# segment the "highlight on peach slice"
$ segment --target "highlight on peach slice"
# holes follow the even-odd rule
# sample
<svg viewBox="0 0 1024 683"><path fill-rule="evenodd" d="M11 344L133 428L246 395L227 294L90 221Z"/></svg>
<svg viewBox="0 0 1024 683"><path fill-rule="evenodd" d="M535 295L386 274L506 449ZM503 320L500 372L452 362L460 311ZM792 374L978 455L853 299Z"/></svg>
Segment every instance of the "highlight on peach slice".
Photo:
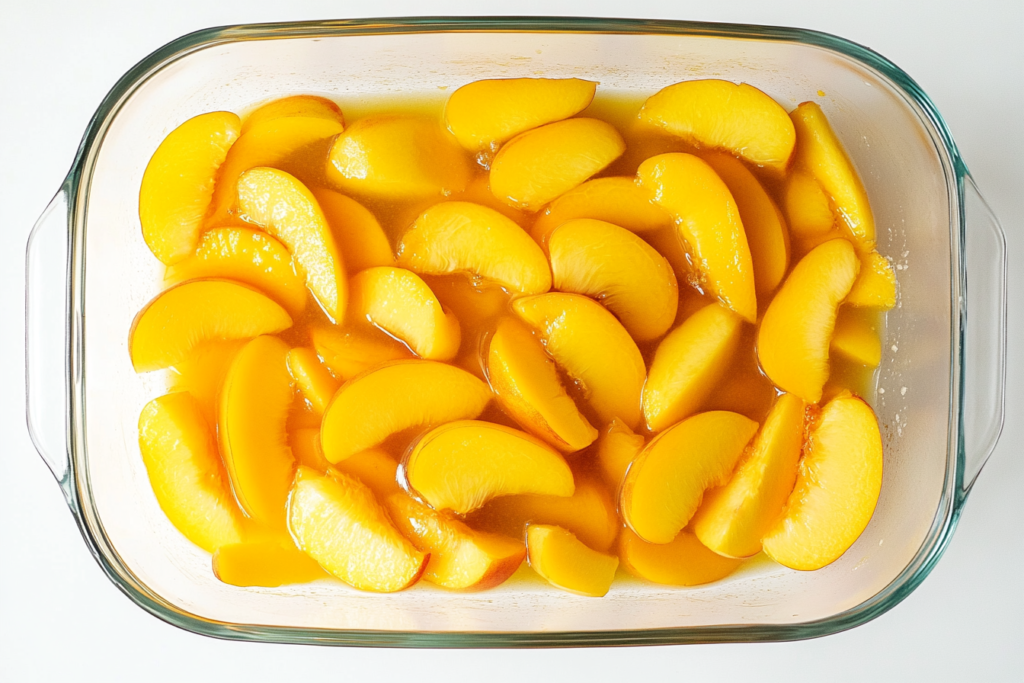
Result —
<svg viewBox="0 0 1024 683"><path fill-rule="evenodd" d="M244 134L258 124L275 119L290 117L308 117L330 119L344 125L344 117L338 105L327 98L310 95L294 95L275 99L255 109L244 118L240 132Z"/></svg>
<svg viewBox="0 0 1024 683"><path fill-rule="evenodd" d="M473 420L458 420L438 427L423 435L410 450L403 464L404 473L411 489L435 510L451 510L460 515L476 509L492 498L522 494L538 494L570 497L574 491L573 475L562 456L541 441L524 432L493 423Z"/></svg>
<svg viewBox="0 0 1024 683"><path fill-rule="evenodd" d="M464 370L438 362L423 360L405 360L388 363L346 382L338 391L325 412L320 440L326 457L331 463L337 463L361 451L377 446L392 434L414 427L427 427L457 420L476 418L491 399L490 389L485 383Z"/></svg>
<svg viewBox="0 0 1024 683"><path fill-rule="evenodd" d="M793 123L783 108L769 96L753 86L714 79L686 81L670 85L647 99L640 112L640 120L659 127L700 147L724 149L757 165L778 171L784 170L793 152L796 136Z"/></svg>
<svg viewBox="0 0 1024 683"><path fill-rule="evenodd" d="M643 392L643 409L647 427L654 432L658 432L699 410L703 403L724 377L739 345L742 328L742 319L718 303L711 303L693 314L661 341L655 354Z"/></svg>
<svg viewBox="0 0 1024 683"><path fill-rule="evenodd" d="M620 510L627 525L641 538L651 543L670 543L687 524L699 506L705 491L711 487L725 484L748 443L758 428L757 423L739 414L726 411L710 411L695 415L677 424L658 435L640 453L629 468L622 486Z"/></svg>
<svg viewBox="0 0 1024 683"><path fill-rule="evenodd" d="M375 368L389 361L410 359L414 356L406 346L384 333L374 328L361 329L357 328L341 328L334 326L317 326L312 329L310 334L312 343L318 355L336 378L342 381L347 381L364 372Z"/></svg>
<svg viewBox="0 0 1024 683"><path fill-rule="evenodd" d="M517 321L505 318L499 325L491 338L487 354L487 377L494 395L505 411L528 432L541 439L562 452L578 451L590 445L597 436L597 431L579 411L562 384L554 362L547 356L541 343Z"/></svg>
<svg viewBox="0 0 1024 683"><path fill-rule="evenodd" d="M603 430L599 438L597 448L597 457L602 477L612 492L617 493L629 466L644 447L644 440L643 436L636 434L620 420L616 418Z"/></svg>
<svg viewBox="0 0 1024 683"><path fill-rule="evenodd" d="M751 254L738 206L728 188L710 165L692 154L670 153L653 157L643 162L637 172L641 185L653 192L654 201L675 217L679 233L692 250L695 265L708 289L745 320L754 323L757 311L755 281Z"/></svg>
<svg viewBox="0 0 1024 683"><path fill-rule="evenodd" d="M804 435L804 401L791 394L782 394L775 403L745 459L741 461L726 485L708 491L691 524L692 530L704 545L716 553L727 557L742 558L757 554L761 549L761 538L779 517L795 484Z"/></svg>
<svg viewBox="0 0 1024 683"><path fill-rule="evenodd" d="M350 314L352 318L368 321L405 342L420 357L433 360L450 360L458 351L461 340L459 320L451 312L445 311L426 283L412 271L395 267L373 267L365 270L353 277L350 283Z"/></svg>
<svg viewBox="0 0 1024 683"><path fill-rule="evenodd" d="M203 415L207 420L211 428L215 428L218 422L219 404L219 396L224 378L236 353L246 344L246 340L210 340L202 343L193 348L183 360L172 367L168 383L170 391L187 391L197 402Z"/></svg>
<svg viewBox="0 0 1024 683"><path fill-rule="evenodd" d="M261 290L294 314L300 314L306 306L306 290L304 281L297 273L292 261L292 256L281 242L263 231L240 227L225 227L208 230L202 234L198 248L193 254L166 269L165 281L180 282L197 278L218 277L239 281Z"/></svg>
<svg viewBox="0 0 1024 683"><path fill-rule="evenodd" d="M801 169L794 169L787 178L783 191L783 201L789 229L793 237L799 239L813 238L827 234L832 228L835 222L829 198L825 193L820 184L810 173Z"/></svg>
<svg viewBox="0 0 1024 683"><path fill-rule="evenodd" d="M213 554L213 570L216 577L226 584L243 587L275 587L284 585L308 583L329 576L315 560L297 548L289 538L279 540L257 540L220 546Z"/></svg>
<svg viewBox="0 0 1024 683"><path fill-rule="evenodd" d="M422 578L437 585L454 590L484 590L501 584L519 568L527 554L524 542L499 535L476 532L458 519L438 512L413 500L403 491L387 497L385 505L396 526L417 549L431 556Z"/></svg>
<svg viewBox="0 0 1024 683"><path fill-rule="evenodd" d="M445 196L463 190L471 176L470 163L466 154L433 118L397 115L367 117L350 125L337 139L331 149L327 166L327 178L338 189L346 193L387 199L406 200Z"/></svg>
<svg viewBox="0 0 1024 683"><path fill-rule="evenodd" d="M371 489L377 500L383 504L389 496L399 492L406 496L399 483L397 476L397 470L399 463L386 452L377 448L372 448L355 454L332 466L332 470L354 477Z"/></svg>
<svg viewBox="0 0 1024 683"><path fill-rule="evenodd" d="M844 303L852 306L874 308L885 310L891 310L896 305L896 279L894 271L888 260L877 252L873 251L861 257L861 269L858 277L846 298Z"/></svg>
<svg viewBox="0 0 1024 683"><path fill-rule="evenodd" d="M332 376L313 350L307 347L295 347L288 352L287 359L288 370L302 396L308 401L314 413L322 415L328 404L339 386L339 382Z"/></svg>
<svg viewBox="0 0 1024 683"><path fill-rule="evenodd" d="M757 354L762 369L777 387L795 394L810 404L820 401L823 386L829 377L829 346L839 305L845 299L857 276L860 264L850 243L844 239L835 239L818 246L797 263L764 314L758 333Z"/></svg>
<svg viewBox="0 0 1024 683"><path fill-rule="evenodd" d="M742 560L725 557L710 550L690 531L684 529L670 542L663 544L646 542L626 527L619 538L619 556L624 567L633 575L660 584L680 586L694 586L710 583L724 578L732 573L742 564Z"/></svg>
<svg viewBox="0 0 1024 683"><path fill-rule="evenodd" d="M571 117L586 108L594 97L597 83L579 79L517 78L513 79L487 79L474 81L457 89L447 101L444 112L446 125L462 146L473 152L485 150L518 134L539 126Z"/></svg>
<svg viewBox="0 0 1024 683"><path fill-rule="evenodd" d="M552 200L577 186L609 165L625 151L625 142L612 125L596 119L576 118L553 123L522 133L503 145L491 163L490 174L490 185L495 196L512 206L535 212Z"/></svg>
<svg viewBox="0 0 1024 683"><path fill-rule="evenodd" d="M492 209L467 202L444 202L428 208L403 236L397 250L397 264L420 274L436 275L464 272L495 281L514 292L526 294L544 293L551 288L551 272L544 253L525 231L510 219Z"/></svg>
<svg viewBox="0 0 1024 683"><path fill-rule="evenodd" d="M218 454L213 432L203 416L197 402L187 393L175 392L150 401L142 410L139 421L139 445L153 491L161 508L173 525L192 542L210 552L221 546L241 541L243 534L243 515L236 505Z"/></svg>
<svg viewBox="0 0 1024 683"><path fill-rule="evenodd" d="M882 349L880 333L868 316L858 315L859 311L850 309L843 305L838 314L830 345L830 351L841 355L854 362L867 367L877 367L881 361Z"/></svg>
<svg viewBox="0 0 1024 683"><path fill-rule="evenodd" d="M203 221L211 202L216 174L238 136L241 124L237 114L219 111L193 117L176 128L163 140L149 161L143 176L139 198L139 212L143 237L153 254L165 264L172 264L187 257L195 250Z"/></svg>
<svg viewBox="0 0 1024 683"><path fill-rule="evenodd" d="M616 315L633 338L638 341L646 341L659 337L667 331L675 319L679 295L676 278L668 261L638 236L616 225L593 219L575 219L564 223L553 231L547 241L554 287L561 291L588 295L598 300Z"/></svg>
<svg viewBox="0 0 1024 683"><path fill-rule="evenodd" d="M288 525L298 546L331 574L358 589L379 592L394 592L407 588L421 577L430 556L419 551L396 529L370 489L355 479L344 474L322 475L300 467L288 503Z"/></svg>
<svg viewBox="0 0 1024 683"><path fill-rule="evenodd" d="M641 394L646 376L646 367L637 345L615 317L599 304L581 294L550 293L516 299L512 307L520 318L537 331L547 351L564 371L580 385L587 401L603 422L607 423L617 417L633 430L640 421Z"/></svg>
<svg viewBox="0 0 1024 683"><path fill-rule="evenodd" d="M289 435L289 444L296 463L299 467L307 467L322 473L326 473L331 464L324 458L320 444L320 427L303 427L290 430Z"/></svg>
<svg viewBox="0 0 1024 683"><path fill-rule="evenodd" d="M557 588L589 597L603 597L611 587L619 561L617 557L598 552L589 548L570 532L557 526L538 524L530 524L527 529L527 547L530 566L542 577Z"/></svg>
<svg viewBox="0 0 1024 683"><path fill-rule="evenodd" d="M302 270L307 286L328 314L336 321L343 318L347 303L347 281L343 263L329 226L314 196L302 183L288 173L270 168L254 168L241 175L238 181L238 197L239 207L244 217L278 238L285 244Z"/></svg>
<svg viewBox="0 0 1024 683"><path fill-rule="evenodd" d="M310 188L330 226L342 256L347 274L354 274L371 267L395 265L395 258L389 241L377 218L360 203L342 194L326 188Z"/></svg>
<svg viewBox="0 0 1024 683"><path fill-rule="evenodd" d="M813 570L826 566L840 557L857 539L870 521L880 492L883 469L883 448L877 420L873 411L862 399L844 392L825 405L811 429L799 469L796 484L783 515L763 538L763 548L770 557L784 566L800 570Z"/></svg>
<svg viewBox="0 0 1024 683"><path fill-rule="evenodd" d="M135 317L129 337L130 354L135 372L146 372L176 365L185 359L193 349L206 341L241 339L279 332L292 326L292 319L282 307L261 293L247 286L226 280L210 279L190 281L164 291L147 304Z"/></svg>

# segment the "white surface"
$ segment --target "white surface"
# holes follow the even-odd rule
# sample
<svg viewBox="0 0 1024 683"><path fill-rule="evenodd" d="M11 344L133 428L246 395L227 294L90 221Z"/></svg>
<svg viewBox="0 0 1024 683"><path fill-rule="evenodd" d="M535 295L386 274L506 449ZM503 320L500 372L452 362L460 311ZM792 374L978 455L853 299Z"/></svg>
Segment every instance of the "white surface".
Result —
<svg viewBox="0 0 1024 683"><path fill-rule="evenodd" d="M801 26L835 33L871 47L898 63L928 91L945 117L981 189L1006 228L1010 271L1010 308L1007 425L999 448L982 474L946 555L920 588L890 613L853 631L814 641L783 644L542 651L391 651L272 646L222 642L182 632L142 612L110 584L89 555L47 469L35 455L23 423L23 251L29 228L65 175L88 119L115 79L146 54L179 35L203 27L233 23L361 16L479 13L484 2L379 2L374 5L336 2L184 1L145 5L127 2L5 2L0 20L0 218L9 246L0 256L0 319L4 320L0 360L0 418L7 438L0 462L0 680L272 680L323 677L353 679L491 680L589 678L596 680L682 678L728 680L1024 680L1024 601L1022 523L1024 519L1024 462L1016 446L1024 436L1019 418L1024 392L1019 342L1024 322L1019 297L1024 249L1024 142L1020 117L1024 106L1024 6L1021 2L916 3L732 2L547 2L490 3L491 13L626 16L710 20Z"/></svg>

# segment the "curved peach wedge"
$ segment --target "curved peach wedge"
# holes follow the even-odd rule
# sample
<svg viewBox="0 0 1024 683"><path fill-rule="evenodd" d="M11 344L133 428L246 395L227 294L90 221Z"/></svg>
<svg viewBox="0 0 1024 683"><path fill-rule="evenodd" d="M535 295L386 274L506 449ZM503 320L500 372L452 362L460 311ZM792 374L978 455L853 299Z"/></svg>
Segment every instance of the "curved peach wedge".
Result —
<svg viewBox="0 0 1024 683"><path fill-rule="evenodd" d="M322 423L321 441L325 457L332 463L337 463L359 452L378 445L392 434L414 427L424 427L478 416L490 400L491 392L487 385L466 371L438 362L423 360L407 360L388 363L346 382L338 391L328 407Z"/></svg>
<svg viewBox="0 0 1024 683"><path fill-rule="evenodd" d="M371 267L395 265L395 258L389 241L377 218L360 203L340 193L324 188L310 188L331 228L344 262L347 273L354 274Z"/></svg>
<svg viewBox="0 0 1024 683"><path fill-rule="evenodd" d="M557 526L537 524L530 524L526 533L529 564L539 575L558 588L589 597L603 597L610 588L619 562L617 557L601 553L589 548L568 531Z"/></svg>
<svg viewBox="0 0 1024 683"><path fill-rule="evenodd" d="M267 540L251 541L221 546L213 553L213 572L219 580L230 585L245 587L257 586L270 587L311 582L328 576L315 560L295 547L290 538L279 540Z"/></svg>
<svg viewBox="0 0 1024 683"><path fill-rule="evenodd" d="M213 198L215 177L239 134L241 120L231 112L212 112L197 116L181 124L163 140L149 161L143 176L139 198L139 213L143 236L152 253L165 264L172 264L187 257L195 249L204 217Z"/></svg>
<svg viewBox="0 0 1024 683"><path fill-rule="evenodd" d="M314 349L333 375L341 381L347 381L364 372L375 368L389 361L412 359L414 355L406 346L379 330L373 329L345 329L334 326L319 326L312 329L310 335Z"/></svg>
<svg viewBox="0 0 1024 683"><path fill-rule="evenodd" d="M813 570L826 566L837 559L856 541L871 519L880 491L883 467L883 448L877 420L873 411L864 401L845 392L826 404L811 429L795 485L783 515L762 539L764 550L774 560L792 569Z"/></svg>
<svg viewBox="0 0 1024 683"><path fill-rule="evenodd" d="M789 229L794 239L808 239L823 236L831 230L835 221L829 198L825 193L820 184L809 172L796 168L787 178L783 192L783 202Z"/></svg>
<svg viewBox="0 0 1024 683"><path fill-rule="evenodd" d="M798 396L809 403L818 403L829 374L829 344L835 324L838 307L850 290L857 276L860 264L850 243L844 239L833 239L815 248L797 263L767 309L758 332L757 355L762 369L777 387Z"/></svg>
<svg viewBox="0 0 1024 683"><path fill-rule="evenodd" d="M327 98L310 95L295 95L273 100L257 108L247 115L242 124L241 133L244 134L258 124L275 119L290 117L308 117L330 119L344 125L344 118L340 109L337 104Z"/></svg>
<svg viewBox="0 0 1024 683"><path fill-rule="evenodd" d="M753 86L712 79L686 81L668 86L646 100L640 113L640 119L700 146L726 150L755 164L779 171L784 170L793 152L796 136L793 123L783 108L769 96Z"/></svg>
<svg viewBox="0 0 1024 683"><path fill-rule="evenodd" d="M246 344L247 340L214 340L201 343L192 349L184 359L172 367L168 379L168 390L188 392L196 401L211 427L215 427L218 421L219 397L224 378L236 353Z"/></svg>
<svg viewBox="0 0 1024 683"><path fill-rule="evenodd" d="M623 530L619 543L619 556L624 567L633 575L660 584L682 586L695 586L717 581L734 572L743 561L724 557L710 550L690 531L684 529L670 542L663 544L648 543L627 528Z"/></svg>
<svg viewBox="0 0 1024 683"><path fill-rule="evenodd" d="M677 282L669 262L649 245L634 234L613 224L593 219L574 219L562 224L550 234L548 245L554 288L561 291L588 295L598 300L616 315L633 338L638 341L646 341L659 337L667 331L675 319L679 295Z"/></svg>
<svg viewBox="0 0 1024 683"><path fill-rule="evenodd" d="M896 305L896 278L892 267L886 258L874 251L862 256L860 274L843 303L857 307L875 308L883 310L890 310Z"/></svg>
<svg viewBox="0 0 1024 683"><path fill-rule="evenodd" d="M651 543L670 543L687 524L699 506L706 489L724 484L758 427L757 423L739 414L726 411L710 411L693 416L661 433L646 446L630 467L622 486L620 507L625 523L642 539Z"/></svg>
<svg viewBox="0 0 1024 683"><path fill-rule="evenodd" d="M597 448L597 457L602 477L612 492L617 494L619 488L631 463L644 447L644 440L643 436L636 434L618 419L614 419L602 432L599 438Z"/></svg>
<svg viewBox="0 0 1024 683"><path fill-rule="evenodd" d="M309 403L315 414L322 415L328 404L339 386L339 382L332 376L313 350L307 347L296 347L289 351L287 357L287 367L300 393Z"/></svg>
<svg viewBox="0 0 1024 683"><path fill-rule="evenodd" d="M480 507L491 498L521 494L538 494L570 497L574 491L573 476L562 456L541 441L523 432L493 423L471 420L461 420L442 425L422 436L408 454L403 467L409 486L436 510L451 510L459 514L465 514Z"/></svg>

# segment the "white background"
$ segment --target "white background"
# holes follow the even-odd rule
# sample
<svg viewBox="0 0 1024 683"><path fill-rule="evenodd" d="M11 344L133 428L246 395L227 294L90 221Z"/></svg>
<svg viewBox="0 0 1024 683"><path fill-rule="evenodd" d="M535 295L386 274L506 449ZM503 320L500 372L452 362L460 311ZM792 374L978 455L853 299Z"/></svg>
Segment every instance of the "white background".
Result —
<svg viewBox="0 0 1024 683"><path fill-rule="evenodd" d="M1021 357L1024 224L1024 4L1021 0L958 2L832 2L828 0L669 0L469 2L370 2L294 0L176 0L158 3L123 0L3 0L0 4L0 348L0 620L0 681L412 680L636 680L1023 681L1024 673L1024 462L1021 413L1024 385ZM142 612L110 584L90 556L50 474L34 452L24 425L23 319L24 248L30 227L64 178L89 117L118 77L150 52L182 34L205 27L235 23L376 16L482 14L582 15L705 20L798 26L834 33L875 49L901 66L925 88L942 112L980 186L1007 231L1010 295L1006 425L1000 445L976 486L951 545L932 575L905 602L875 621L847 633L801 643L585 650L511 651L414 651L338 649L222 642L180 631Z"/></svg>

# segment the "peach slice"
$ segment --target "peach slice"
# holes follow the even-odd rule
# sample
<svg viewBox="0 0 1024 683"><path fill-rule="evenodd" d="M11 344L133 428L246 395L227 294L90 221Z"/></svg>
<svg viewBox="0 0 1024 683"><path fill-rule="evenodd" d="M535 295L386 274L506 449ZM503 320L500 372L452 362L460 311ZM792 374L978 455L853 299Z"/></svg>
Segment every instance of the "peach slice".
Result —
<svg viewBox="0 0 1024 683"><path fill-rule="evenodd" d="M477 80L459 88L449 98L444 111L446 125L462 146L473 152L485 150L518 134L539 126L571 117L586 108L593 99L598 83L579 79L518 78Z"/></svg>
<svg viewBox="0 0 1024 683"><path fill-rule="evenodd" d="M245 344L246 340L212 340L204 342L193 348L186 358L171 368L172 372L169 378L169 389L173 391L184 391L190 393L200 407L211 428L216 428L219 409L219 396L224 379L235 355Z"/></svg>
<svg viewBox="0 0 1024 683"><path fill-rule="evenodd" d="M358 589L379 592L394 592L407 588L421 577L430 556L419 551L395 528L369 488L355 479L343 474L323 476L302 467L297 476L288 502L288 521L290 530L299 547L331 574Z"/></svg>
<svg viewBox="0 0 1024 683"><path fill-rule="evenodd" d="M451 510L459 514L465 514L480 507L491 498L521 494L538 494L570 497L574 491L573 475L561 455L539 440L523 432L497 424L473 420L458 420L433 429L418 440L407 455L403 468L410 487L435 510Z"/></svg>
<svg viewBox="0 0 1024 683"><path fill-rule="evenodd" d="M643 162L637 172L641 185L653 192L654 201L675 217L679 234L688 244L701 277L712 293L748 322L755 322L757 311L755 281L751 254L738 206L728 188L710 165L692 154L670 153L653 157Z"/></svg>
<svg viewBox="0 0 1024 683"><path fill-rule="evenodd" d="M739 345L742 328L742 319L718 303L711 303L693 314L661 341L656 351L642 397L645 421L651 431L658 432L699 410L703 402L720 383L727 371Z"/></svg>
<svg viewBox="0 0 1024 683"><path fill-rule="evenodd" d="M757 423L739 414L726 411L710 411L693 416L659 434L640 453L629 468L622 486L620 507L625 523L641 538L651 543L670 543L687 524L699 506L706 489L725 484L748 443L758 428Z"/></svg>
<svg viewBox="0 0 1024 683"><path fill-rule="evenodd" d="M396 493L406 495L399 484L397 476L397 470L399 463L382 449L372 448L360 452L332 466L333 470L354 477L371 489L379 502L383 503L390 496Z"/></svg>
<svg viewBox="0 0 1024 683"><path fill-rule="evenodd" d="M857 276L860 264L850 243L844 239L833 239L815 248L796 264L765 313L758 332L757 353L761 368L778 388L795 394L810 404L820 400L823 387L829 376L828 351L839 305L847 295Z"/></svg>
<svg viewBox="0 0 1024 683"><path fill-rule="evenodd" d="M868 316L858 315L859 311L843 306L839 311L830 345L830 351L837 353L861 365L869 367L876 367L880 364L882 352L881 339L877 329Z"/></svg>
<svg viewBox="0 0 1024 683"><path fill-rule="evenodd" d="M804 401L791 394L783 394L776 401L746 458L740 463L726 485L709 490L691 525L694 533L706 547L723 556L741 558L757 554L761 549L761 538L780 515L795 484L804 435Z"/></svg>
<svg viewBox="0 0 1024 683"><path fill-rule="evenodd" d="M550 268L543 252L524 230L511 220L493 209L466 202L443 202L427 209L404 235L398 247L398 264L421 274L436 275L465 272L495 281L514 292L528 294L544 293L551 288Z"/></svg>
<svg viewBox="0 0 1024 683"><path fill-rule="evenodd" d="M813 570L826 566L840 557L856 540L866 527L875 509L882 481L883 449L877 419L871 408L862 400L845 392L825 405L810 432L794 490L790 496L784 514L768 532L762 541L765 552L780 564L797 570Z"/></svg>
<svg viewBox="0 0 1024 683"><path fill-rule="evenodd" d="M602 432L598 441L597 456L602 477L617 497L618 489L622 482L629 466L644 447L644 440L643 436L636 434L620 420L614 419Z"/></svg>
<svg viewBox="0 0 1024 683"><path fill-rule="evenodd" d="M307 347L297 347L290 350L287 357L288 370L301 394L309 403L314 413L321 416L339 386L339 382L332 376L313 350Z"/></svg>
<svg viewBox="0 0 1024 683"><path fill-rule="evenodd" d="M350 313L353 319L366 320L407 343L419 357L435 360L449 360L457 354L461 339L459 321L451 312L445 311L426 283L412 271L394 267L373 267L365 270L353 277L350 283L351 296Z"/></svg>
<svg viewBox="0 0 1024 683"><path fill-rule="evenodd" d="M323 188L310 188L331 227L343 259L347 273L354 274L371 267L395 265L395 258L389 241L376 217L360 203L335 191Z"/></svg>
<svg viewBox="0 0 1024 683"><path fill-rule="evenodd" d="M343 329L333 326L320 326L312 328L310 335L312 343L317 353L337 379L347 381L364 372L375 368L389 361L410 359L414 356L407 347L379 330L371 328L365 330L357 329Z"/></svg>
<svg viewBox="0 0 1024 683"><path fill-rule="evenodd" d="M796 168L788 177L783 192L783 202L790 232L795 239L807 239L826 235L832 228L835 222L829 199L816 179L810 173Z"/></svg>
<svg viewBox="0 0 1024 683"><path fill-rule="evenodd" d="M344 266L329 226L315 198L304 185L288 173L270 168L252 168L238 178L238 199L240 210L245 218L266 230L285 244L304 273L306 284L328 314L336 321L343 318L347 302L347 286Z"/></svg>
<svg viewBox="0 0 1024 683"><path fill-rule="evenodd" d="M289 442L296 464L300 467L307 467L322 473L327 473L330 464L323 455L320 445L320 427L302 427L290 431Z"/></svg>
<svg viewBox="0 0 1024 683"><path fill-rule="evenodd" d="M336 103L323 97L308 95L296 95L287 97L275 99L257 108L246 116L242 125L241 131L242 135L257 125L270 120L289 117L308 117L330 119L344 125L344 118L340 109Z"/></svg>
<svg viewBox="0 0 1024 683"><path fill-rule="evenodd" d="M501 584L517 570L525 558L526 548L523 542L498 535L477 532L455 518L445 515L415 501L402 491L388 497L384 503L397 528L422 552L429 553L430 559L424 572L423 578L437 585L454 590L484 590Z"/></svg>
<svg viewBox="0 0 1024 683"><path fill-rule="evenodd" d="M503 145L493 160L490 169L490 185L495 196L510 205L533 212L537 211L550 201L577 186L609 165L625 151L625 142L612 125L596 119L576 118L549 124L523 133Z"/></svg>
<svg viewBox="0 0 1024 683"><path fill-rule="evenodd" d="M793 152L796 136L793 123L783 108L769 96L753 86L712 79L686 81L668 86L646 100L640 112L640 120L659 127L700 147L724 149L757 165L778 171L784 170Z"/></svg>
<svg viewBox="0 0 1024 683"><path fill-rule="evenodd" d="M640 420L640 398L646 375L646 367L636 344L616 318L599 304L580 294L549 293L517 299L513 303L513 309L520 318L537 331L547 351L567 374L580 384L588 402L604 423L617 417L632 429Z"/></svg>
<svg viewBox="0 0 1024 683"><path fill-rule="evenodd" d="M293 321L282 307L261 293L247 286L225 280L210 279L190 281L170 288L153 299L137 315L132 326L129 338L130 355L136 372L146 372L176 365L185 359L193 349L206 341L252 338L258 335L279 332L290 327Z"/></svg>
<svg viewBox="0 0 1024 683"><path fill-rule="evenodd" d="M368 117L355 122L338 137L331 149L326 171L328 180L342 192L385 199L407 200L446 196L464 189L471 176L470 163L465 153L433 118L393 115Z"/></svg>
<svg viewBox="0 0 1024 683"><path fill-rule="evenodd" d="M359 452L378 445L392 434L414 427L424 427L478 416L490 400L491 392L487 385L466 371L438 362L423 360L407 360L388 363L346 382L338 391L325 412L321 434L321 442L325 456L331 463L337 463Z"/></svg>
<svg viewBox="0 0 1024 683"><path fill-rule="evenodd" d="M588 447L597 436L597 432L580 412L562 384L553 361L548 357L539 341L517 321L506 319L501 322L491 338L487 355L487 377L496 398L506 412L527 431L563 452L572 452Z"/></svg>
<svg viewBox="0 0 1024 683"><path fill-rule="evenodd" d="M570 532L557 526L537 524L530 524L526 533L529 563L536 572L554 586L567 591L590 597L603 597L610 589L619 561L617 557L601 553L589 548Z"/></svg>
<svg viewBox="0 0 1024 683"><path fill-rule="evenodd" d="M890 310L896 305L896 278L892 267L886 258L874 251L862 256L860 274L843 303L853 306Z"/></svg>
<svg viewBox="0 0 1024 683"><path fill-rule="evenodd" d="M623 565L632 575L660 584L683 586L695 586L717 581L731 574L742 564L742 560L724 557L710 550L690 531L684 529L670 542L663 544L648 543L627 528L623 530L619 543L619 555Z"/></svg>
<svg viewBox="0 0 1024 683"><path fill-rule="evenodd" d="M281 242L262 231L241 227L214 228L204 232L195 253L167 268L165 280L175 282L208 277L220 277L239 281L263 291L293 314L300 314L305 307L307 295L303 279L298 276L292 261L292 256Z"/></svg>
<svg viewBox="0 0 1024 683"><path fill-rule="evenodd" d="M245 587L275 587L284 585L308 583L329 576L315 560L295 547L290 539L252 541L221 546L213 554L213 572L219 580L230 585Z"/></svg>
<svg viewBox="0 0 1024 683"><path fill-rule="evenodd" d="M235 504L227 478L220 461L213 433L195 400L188 393L176 392L152 400L142 410L139 421L139 445L153 491L161 508L173 525L192 542L210 552L223 545L240 542L243 534L243 515Z"/></svg>
<svg viewBox="0 0 1024 683"><path fill-rule="evenodd" d="M573 219L553 230L547 242L555 290L588 295L600 301L619 318L625 328L636 341L645 341L657 338L668 330L675 318L679 295L677 282L669 262L649 245L634 234L616 225L593 219Z"/></svg>
<svg viewBox="0 0 1024 683"><path fill-rule="evenodd" d="M173 130L161 143L149 161L143 176L139 198L139 212L143 237L153 254L165 264L172 264L185 258L193 252L199 239L203 219L210 205L214 190L214 178L239 134L241 120L231 112L212 112L191 118Z"/></svg>

